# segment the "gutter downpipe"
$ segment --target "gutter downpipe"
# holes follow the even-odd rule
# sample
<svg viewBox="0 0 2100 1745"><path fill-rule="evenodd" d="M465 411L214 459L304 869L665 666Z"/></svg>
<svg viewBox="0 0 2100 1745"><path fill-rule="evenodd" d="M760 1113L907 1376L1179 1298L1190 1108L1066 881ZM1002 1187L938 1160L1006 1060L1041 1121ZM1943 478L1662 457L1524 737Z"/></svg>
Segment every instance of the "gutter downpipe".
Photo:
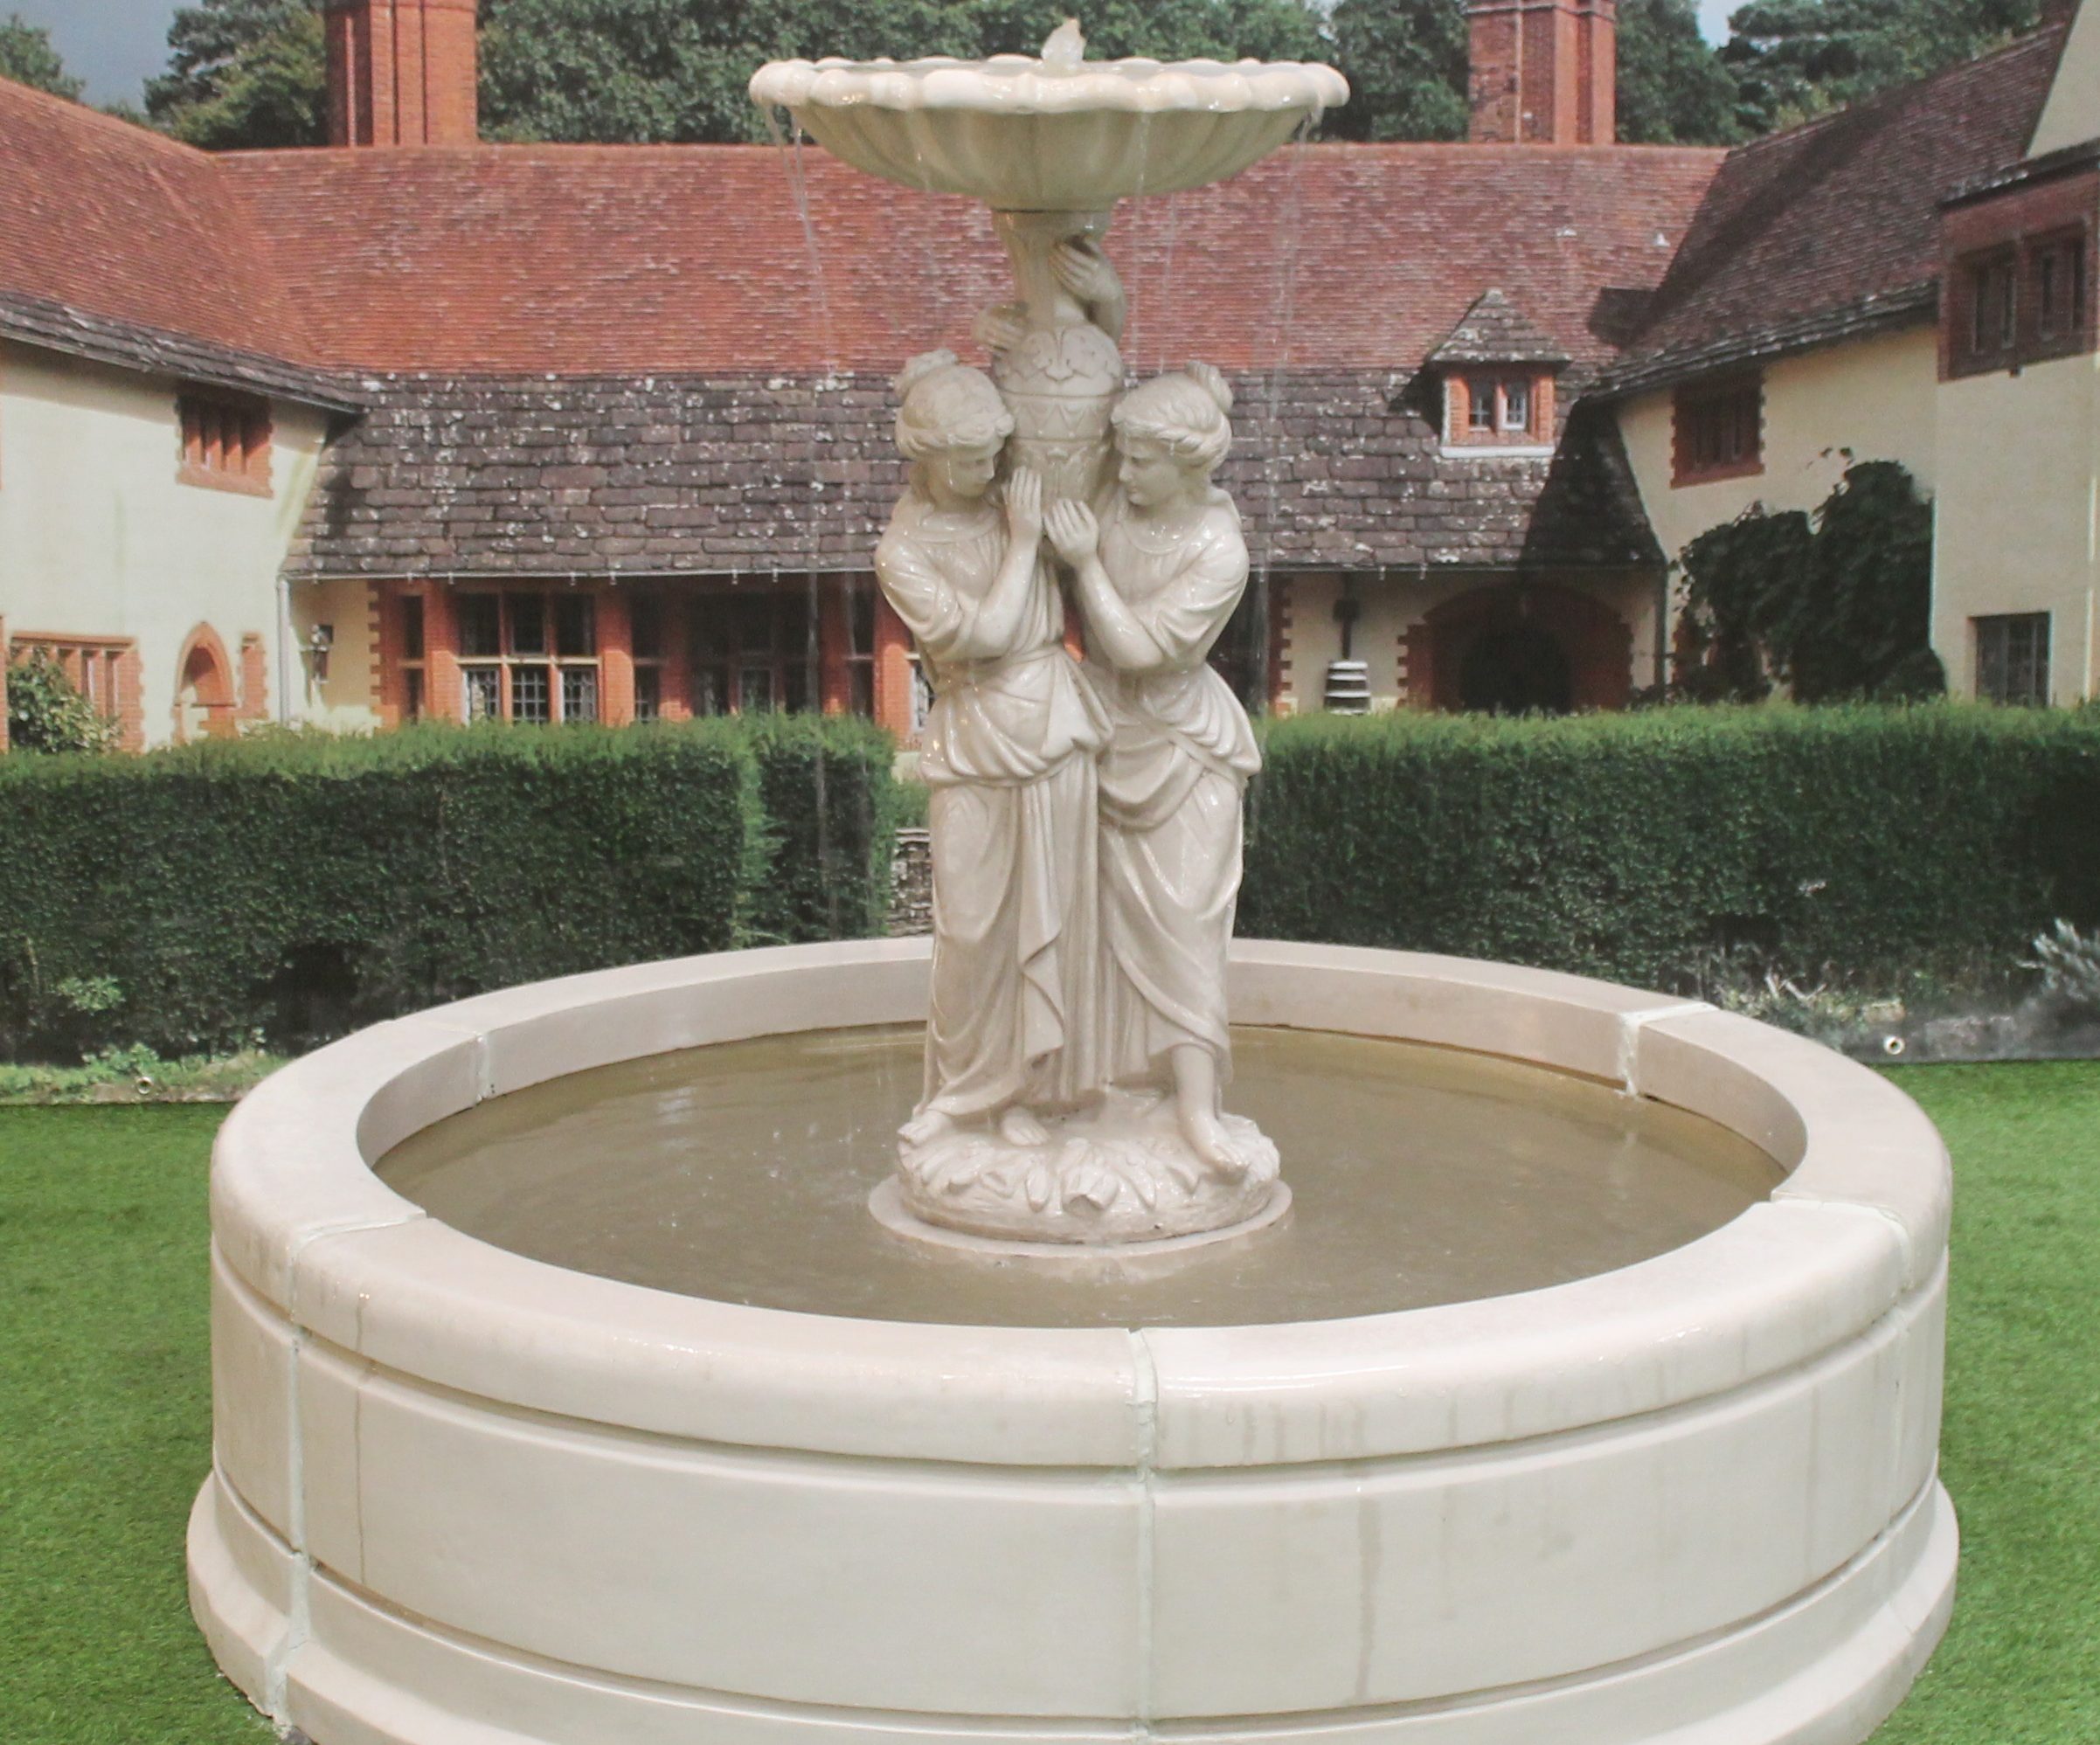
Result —
<svg viewBox="0 0 2100 1745"><path fill-rule="evenodd" d="M289 578L281 569L276 582L277 605L277 661L279 671L277 717L279 724L288 727L291 724L291 692L292 675L289 654L291 607Z"/></svg>

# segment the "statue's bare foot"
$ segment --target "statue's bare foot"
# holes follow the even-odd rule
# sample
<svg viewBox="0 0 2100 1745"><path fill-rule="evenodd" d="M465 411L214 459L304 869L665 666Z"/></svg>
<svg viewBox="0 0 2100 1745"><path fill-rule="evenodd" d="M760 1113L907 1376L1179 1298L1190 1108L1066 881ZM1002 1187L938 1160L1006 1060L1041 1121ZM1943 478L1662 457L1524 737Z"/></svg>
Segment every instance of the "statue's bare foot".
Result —
<svg viewBox="0 0 2100 1745"><path fill-rule="evenodd" d="M1238 1181L1246 1174L1250 1162L1233 1144L1221 1119L1214 1114L1182 1110L1179 1122L1183 1137L1194 1154L1219 1179L1230 1182Z"/></svg>
<svg viewBox="0 0 2100 1745"><path fill-rule="evenodd" d="M925 1110L915 1115L899 1128L898 1136L904 1145L914 1147L922 1147L952 1132L957 1126L953 1118L939 1110Z"/></svg>
<svg viewBox="0 0 2100 1745"><path fill-rule="evenodd" d="M1031 1113L1018 1105L1008 1107L999 1118L998 1128L1001 1137L1006 1143L1019 1147L1031 1147L1047 1144L1050 1138L1048 1131Z"/></svg>

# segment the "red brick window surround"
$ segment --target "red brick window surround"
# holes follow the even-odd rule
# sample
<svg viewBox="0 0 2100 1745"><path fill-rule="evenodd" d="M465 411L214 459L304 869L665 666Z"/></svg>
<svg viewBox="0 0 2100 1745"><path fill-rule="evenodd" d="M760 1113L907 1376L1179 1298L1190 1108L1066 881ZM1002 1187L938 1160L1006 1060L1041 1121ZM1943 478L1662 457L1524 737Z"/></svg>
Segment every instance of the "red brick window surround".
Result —
<svg viewBox="0 0 2100 1745"><path fill-rule="evenodd" d="M596 627L596 600L587 593L561 588L461 591L454 603L461 688L458 714L461 719L544 724L595 721L600 718L601 689Z"/></svg>
<svg viewBox="0 0 2100 1745"><path fill-rule="evenodd" d="M1549 445L1553 439L1552 377L1549 373L1520 369L1456 371L1445 377L1445 447L1529 447Z"/></svg>
<svg viewBox="0 0 2100 1745"><path fill-rule="evenodd" d="M2082 353L2094 349L2095 329L2090 266L2092 239L2085 225L2060 228L1958 256L1947 280L1944 341L1948 375L1953 377L2013 369L2044 359Z"/></svg>
<svg viewBox="0 0 2100 1745"><path fill-rule="evenodd" d="M1761 376L1750 375L1687 384L1675 391L1673 405L1673 486L1682 486L1757 474L1762 472L1763 408Z"/></svg>
<svg viewBox="0 0 2100 1745"><path fill-rule="evenodd" d="M271 441L274 426L266 402L200 390L185 390L177 399L182 445L177 479L183 484L265 496L271 495Z"/></svg>
<svg viewBox="0 0 2100 1745"><path fill-rule="evenodd" d="M118 725L120 744L127 750L142 749L143 724L140 662L134 639L35 631L13 634L3 649L8 661L21 661L39 651L55 661L76 691L87 700L102 719Z"/></svg>

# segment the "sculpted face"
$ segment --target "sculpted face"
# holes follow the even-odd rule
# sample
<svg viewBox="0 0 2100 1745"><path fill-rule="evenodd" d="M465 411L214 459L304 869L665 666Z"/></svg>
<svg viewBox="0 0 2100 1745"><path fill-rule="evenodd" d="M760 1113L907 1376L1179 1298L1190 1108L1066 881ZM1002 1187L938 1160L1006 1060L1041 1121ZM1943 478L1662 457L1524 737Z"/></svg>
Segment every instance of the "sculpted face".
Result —
<svg viewBox="0 0 2100 1745"><path fill-rule="evenodd" d="M938 508L955 509L980 500L986 495L995 474L1001 444L997 441L944 450L929 458L925 464L927 490Z"/></svg>
<svg viewBox="0 0 2100 1745"><path fill-rule="evenodd" d="M1182 464L1156 439L1118 433L1118 481L1127 501L1140 511L1162 508L1186 494L1189 476Z"/></svg>

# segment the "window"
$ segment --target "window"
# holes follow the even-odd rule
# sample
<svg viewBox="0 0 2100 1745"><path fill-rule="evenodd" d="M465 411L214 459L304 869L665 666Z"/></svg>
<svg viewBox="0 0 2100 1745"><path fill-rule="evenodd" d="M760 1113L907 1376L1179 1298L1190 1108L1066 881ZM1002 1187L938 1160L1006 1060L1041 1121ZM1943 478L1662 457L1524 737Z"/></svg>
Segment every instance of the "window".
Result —
<svg viewBox="0 0 2100 1745"><path fill-rule="evenodd" d="M461 714L466 720L503 719L517 724L597 721L599 715L599 677L594 598L571 591L513 590L461 593L454 600L456 641L461 680Z"/></svg>
<svg viewBox="0 0 2100 1745"><path fill-rule="evenodd" d="M1452 374L1445 378L1445 447L1527 447L1552 442L1550 377L1537 371Z"/></svg>
<svg viewBox="0 0 2100 1745"><path fill-rule="evenodd" d="M687 641L692 712L696 716L804 710L810 696L807 605L802 594L748 592L694 596L688 604Z"/></svg>
<svg viewBox="0 0 2100 1745"><path fill-rule="evenodd" d="M1762 378L1752 377L1688 385L1676 391L1673 411L1674 486L1757 474L1762 471Z"/></svg>
<svg viewBox="0 0 2100 1745"><path fill-rule="evenodd" d="M1949 274L1944 344L1945 373L1953 376L2013 369L2027 363L2070 354L2090 347L2094 325L2090 313L2089 235L2082 225L1961 256Z"/></svg>
<svg viewBox="0 0 2100 1745"><path fill-rule="evenodd" d="M1976 653L1976 693L1980 698L2002 704L2046 706L2049 700L2049 616L2048 613L1982 617L1973 620Z"/></svg>
<svg viewBox="0 0 2100 1745"><path fill-rule="evenodd" d="M875 659L876 592L867 579L855 577L847 583L846 612L847 644L845 657L848 682L846 704L850 713L871 718L875 711Z"/></svg>
<svg viewBox="0 0 2100 1745"><path fill-rule="evenodd" d="M391 603L394 617L394 641L402 682L398 706L401 723L422 720L427 710L425 602L419 594L404 593L395 596Z"/></svg>
<svg viewBox="0 0 2100 1745"><path fill-rule="evenodd" d="M20 661L39 653L56 663L68 682L103 720L121 724L128 713L135 716L139 707L134 643L125 639L100 639L65 634L32 633L13 638L0 652L0 659Z"/></svg>
<svg viewBox="0 0 2100 1745"><path fill-rule="evenodd" d="M267 403L241 398L186 391L177 400L183 449L177 479L185 484L266 495L271 493L270 452L272 425Z"/></svg>
<svg viewBox="0 0 2100 1745"><path fill-rule="evenodd" d="M662 593L653 590L637 591L630 599L631 648L634 665L634 719L640 723L662 719L663 692L662 671L666 641L666 602Z"/></svg>

